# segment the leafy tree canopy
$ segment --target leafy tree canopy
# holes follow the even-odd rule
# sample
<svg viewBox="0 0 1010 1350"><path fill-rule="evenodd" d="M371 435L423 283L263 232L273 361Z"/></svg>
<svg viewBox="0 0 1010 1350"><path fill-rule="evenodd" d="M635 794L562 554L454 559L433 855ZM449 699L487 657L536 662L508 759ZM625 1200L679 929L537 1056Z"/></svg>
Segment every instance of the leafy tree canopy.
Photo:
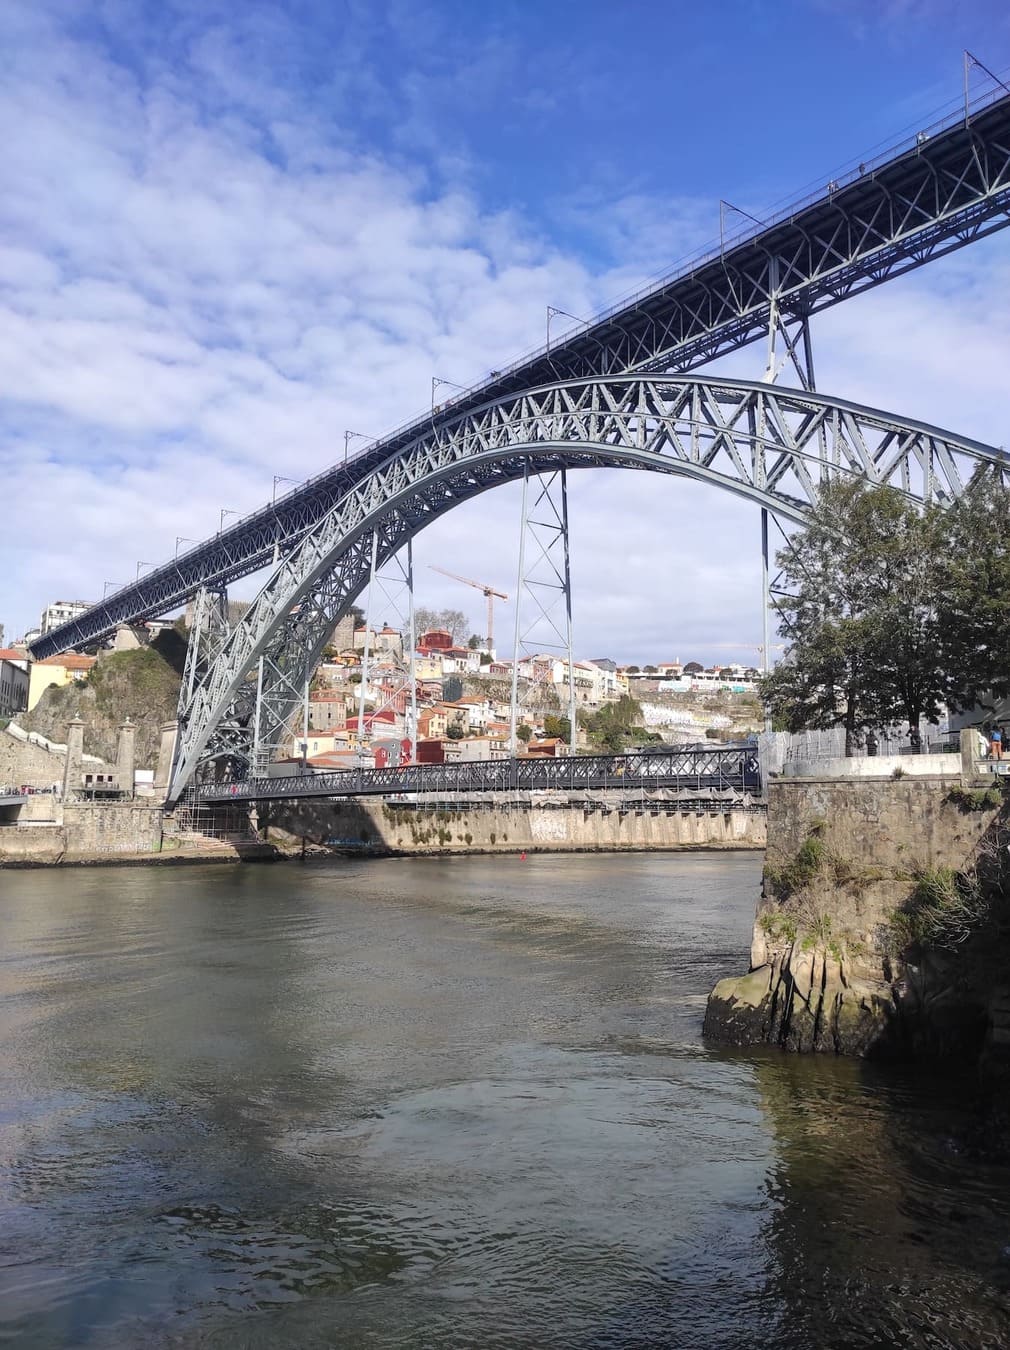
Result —
<svg viewBox="0 0 1010 1350"><path fill-rule="evenodd" d="M947 509L919 507L895 489L842 480L823 485L808 528L795 536L777 558L789 594L779 602L782 629L789 643L784 660L762 683L762 694L776 724L790 730L845 726L847 754L852 752L860 733L901 720L916 729L921 720L936 721L942 707L969 708L988 692L1001 697L1010 689L1010 548L1006 538L1008 499L1004 489L987 483Z"/></svg>

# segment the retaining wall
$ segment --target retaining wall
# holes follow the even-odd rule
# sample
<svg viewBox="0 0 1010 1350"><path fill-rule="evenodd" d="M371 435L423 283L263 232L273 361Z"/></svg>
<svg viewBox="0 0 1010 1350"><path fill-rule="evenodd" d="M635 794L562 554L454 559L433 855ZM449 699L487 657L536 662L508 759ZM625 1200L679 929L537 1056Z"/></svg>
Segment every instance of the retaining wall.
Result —
<svg viewBox="0 0 1010 1350"><path fill-rule="evenodd" d="M266 825L331 848L376 853L484 853L665 850L670 849L763 849L765 842L765 815L760 811L688 812L665 808L602 812L569 807L505 806L492 810L457 811L404 808L375 801L304 803L273 808Z"/></svg>

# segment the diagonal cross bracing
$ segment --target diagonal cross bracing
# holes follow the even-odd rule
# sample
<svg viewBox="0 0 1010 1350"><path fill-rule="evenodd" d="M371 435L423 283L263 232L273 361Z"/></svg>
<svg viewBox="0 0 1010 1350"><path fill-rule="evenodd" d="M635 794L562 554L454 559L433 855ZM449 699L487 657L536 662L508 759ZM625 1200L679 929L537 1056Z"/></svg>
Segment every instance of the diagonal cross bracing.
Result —
<svg viewBox="0 0 1010 1350"><path fill-rule="evenodd" d="M257 727L257 747L268 759L295 709L294 692L317 661L332 627L360 593L369 575L373 535L379 568L427 524L463 501L523 475L586 467L625 467L696 478L746 498L802 524L824 479L835 475L888 483L916 499L950 504L979 471L1003 475L1010 465L1004 452L928 425L811 392L760 383L687 377L624 375L601 380L566 382L504 398L425 431L390 464L380 465L358 483L277 564L251 608L232 631L181 715L179 751L171 792L175 798L207 760L234 759L244 737L253 756L249 714L259 680L262 705L271 708L270 727ZM608 407L606 442L597 440L601 406ZM822 433L827 421L832 427L830 442ZM644 417L650 435L640 436Z"/></svg>
<svg viewBox="0 0 1010 1350"><path fill-rule="evenodd" d="M334 467L185 554L113 594L85 614L41 637L31 648L36 659L105 639L119 625L170 611L203 586L217 588L268 565L276 550L289 551L354 485L367 479L379 464L395 459L425 434L453 424L458 417L532 387L635 370L686 372L766 335L774 306L782 319L804 318L1010 224L1010 97L984 97L965 113L927 130L926 134L775 217L758 231L736 237L647 290L624 301L548 349L533 352L425 416L399 429L349 462ZM501 433L491 417L481 432L493 445Z"/></svg>

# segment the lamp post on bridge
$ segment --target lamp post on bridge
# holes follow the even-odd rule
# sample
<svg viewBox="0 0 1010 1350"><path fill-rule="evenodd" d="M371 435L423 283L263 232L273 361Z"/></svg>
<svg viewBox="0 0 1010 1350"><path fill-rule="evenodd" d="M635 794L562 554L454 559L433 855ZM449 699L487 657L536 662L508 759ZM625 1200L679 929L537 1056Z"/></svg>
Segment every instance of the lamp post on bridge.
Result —
<svg viewBox="0 0 1010 1350"><path fill-rule="evenodd" d="M440 377L432 377L431 384L431 404L433 414L435 410L435 396L439 387L444 386L449 387L461 392L468 392L468 388L450 380Z"/></svg>
<svg viewBox="0 0 1010 1350"><path fill-rule="evenodd" d="M546 347L548 354L550 351L551 323L553 318L560 316L572 319L577 323L586 324L590 322L552 305L546 305Z"/></svg>
<svg viewBox="0 0 1010 1350"><path fill-rule="evenodd" d="M343 434L344 438L344 463L346 467L349 456L349 444L352 439L362 439L366 441L376 441L378 438L367 434L345 429Z"/></svg>
<svg viewBox="0 0 1010 1350"><path fill-rule="evenodd" d="M200 541L191 537L177 536L175 540L175 558L178 559L179 549L179 545L183 542L199 543Z"/></svg>
<svg viewBox="0 0 1010 1350"><path fill-rule="evenodd" d="M304 480L294 480L287 476L273 475L272 498L272 503L276 504L276 489L279 483L286 483L295 486L299 486L303 484Z"/></svg>
<svg viewBox="0 0 1010 1350"><path fill-rule="evenodd" d="M219 515L219 523L218 534L222 533L224 518L229 515L239 516L240 512L236 510L228 508L221 508Z"/></svg>
<svg viewBox="0 0 1010 1350"><path fill-rule="evenodd" d="M142 568L147 567L152 568L157 566L158 564L138 560L136 570L135 581L139 580L140 576L140 572Z"/></svg>
<svg viewBox="0 0 1010 1350"><path fill-rule="evenodd" d="M118 589L121 587L122 583L118 583L107 579L103 584L103 600L105 599L108 593L108 589L111 587Z"/></svg>

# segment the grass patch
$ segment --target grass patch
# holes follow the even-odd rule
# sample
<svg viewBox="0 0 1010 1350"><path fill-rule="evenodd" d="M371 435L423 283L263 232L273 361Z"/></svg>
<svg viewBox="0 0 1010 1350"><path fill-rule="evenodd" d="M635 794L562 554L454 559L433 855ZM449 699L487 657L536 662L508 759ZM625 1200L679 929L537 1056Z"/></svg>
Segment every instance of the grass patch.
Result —
<svg viewBox="0 0 1010 1350"><path fill-rule="evenodd" d="M989 903L976 877L972 874L943 867L923 870L916 875L914 889L902 906L892 911L889 917L889 943L898 953L912 947L952 948L962 945L977 929L988 913Z"/></svg>
<svg viewBox="0 0 1010 1350"><path fill-rule="evenodd" d="M1003 793L999 785L995 783L985 788L971 789L956 784L948 793L946 800L958 806L959 810L966 813L995 809L1001 807L1004 801Z"/></svg>

